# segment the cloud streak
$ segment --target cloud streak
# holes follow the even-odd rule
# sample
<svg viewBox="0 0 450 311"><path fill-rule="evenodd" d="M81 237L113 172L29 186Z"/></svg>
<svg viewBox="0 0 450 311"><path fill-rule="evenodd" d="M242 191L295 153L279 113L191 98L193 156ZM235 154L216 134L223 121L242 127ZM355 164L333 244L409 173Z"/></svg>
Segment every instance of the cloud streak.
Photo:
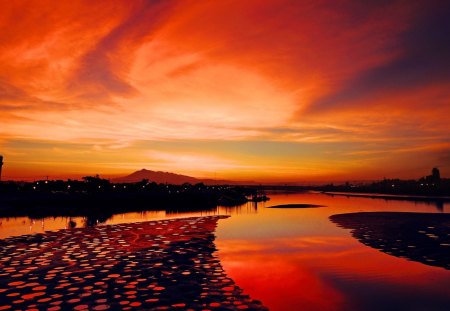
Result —
<svg viewBox="0 0 450 311"><path fill-rule="evenodd" d="M450 114L449 91L450 54L448 13L450 6L439 1L378 1L374 2L265 0L183 1L115 1L104 2L73 1L69 3L46 1L6 1L0 7L0 86L0 132L5 158L16 162L14 169L40 171L31 155L37 150L33 142L45 141L64 150L64 159L50 156L53 149L38 150L43 158L53 159L54 165L75 161L80 172L101 163L106 172L118 172L106 166L130 168L126 161L144 162L147 154L165 154L168 161L163 164L186 173L192 164L177 162L177 154L170 150L172 145L184 140L192 146L212 142L216 149L188 151L201 163L203 158L209 164L201 169L204 173L215 168L230 177L276 179L275 173L288 180L350 175L370 175L370 166L403 167L404 156L385 154L389 150L411 150L412 154L425 156L427 166L444 159L445 147L429 150L425 146L444 146L450 134L450 128L444 116ZM28 141L29 162L12 145L18 141ZM86 150L95 154L93 160L85 159L79 164L75 154ZM121 150L122 158L116 152L109 163L100 153L106 150ZM143 147L145 142L163 142L158 149ZM262 147L250 152L243 146L245 142L252 147L255 141ZM419 174L412 164L401 169ZM273 155L273 146L280 147L284 154ZM304 149L312 150L310 154L295 158ZM156 166L161 159L149 159L149 165ZM90 150L86 145L87 141L98 148Z"/></svg>
<svg viewBox="0 0 450 311"><path fill-rule="evenodd" d="M436 2L426 7L419 5L421 11L416 13L412 22L412 26L400 34L396 46L401 52L393 60L362 72L351 79L333 93L318 100L310 108L321 111L327 109L347 109L359 104L368 97L379 97L384 94L389 93L407 92L415 88L425 87L438 83L447 87L450 82L450 43L448 39L450 32L450 23L448 23L448 15L450 11L449 3Z"/></svg>

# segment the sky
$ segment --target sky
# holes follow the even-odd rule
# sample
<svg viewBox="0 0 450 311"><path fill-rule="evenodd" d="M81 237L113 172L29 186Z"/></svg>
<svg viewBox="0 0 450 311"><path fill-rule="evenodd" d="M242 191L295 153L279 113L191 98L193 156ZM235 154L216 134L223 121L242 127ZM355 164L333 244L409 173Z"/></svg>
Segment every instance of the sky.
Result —
<svg viewBox="0 0 450 311"><path fill-rule="evenodd" d="M11 0L0 2L0 152L4 158L2 179L76 178L87 175L122 176L142 168L180 173L197 177L268 182L367 180L386 178L417 178L430 174L432 167L439 167L442 176L450 176L450 1L385 1L239 0L91 1Z"/></svg>

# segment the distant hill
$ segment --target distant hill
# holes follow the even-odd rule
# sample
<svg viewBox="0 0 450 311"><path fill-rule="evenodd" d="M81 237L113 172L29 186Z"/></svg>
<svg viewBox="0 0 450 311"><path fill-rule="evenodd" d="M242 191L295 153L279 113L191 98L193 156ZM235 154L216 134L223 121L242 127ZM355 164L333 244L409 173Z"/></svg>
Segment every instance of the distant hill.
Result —
<svg viewBox="0 0 450 311"><path fill-rule="evenodd" d="M189 176L172 173L169 172L155 171L143 169L138 171L134 172L129 175L122 177L116 178L111 181L116 182L127 182L131 183L134 182L138 182L144 179L148 179L151 182L161 183L178 184L189 183L193 184L201 182L199 179Z"/></svg>
<svg viewBox="0 0 450 311"><path fill-rule="evenodd" d="M169 172L155 171L144 169L142 169L129 175L112 179L113 182L120 183L132 183L142 181L143 179L147 179L151 182L161 183L176 184L182 184L186 183L195 184L199 183L210 184L236 184L236 182L224 180L202 179L197 178L193 177Z"/></svg>

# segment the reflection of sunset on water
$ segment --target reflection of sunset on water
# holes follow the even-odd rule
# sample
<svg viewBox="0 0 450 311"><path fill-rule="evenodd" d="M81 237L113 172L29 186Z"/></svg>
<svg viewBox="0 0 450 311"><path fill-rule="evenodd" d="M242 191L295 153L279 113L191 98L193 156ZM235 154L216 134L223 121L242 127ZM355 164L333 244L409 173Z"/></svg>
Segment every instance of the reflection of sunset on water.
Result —
<svg viewBox="0 0 450 311"><path fill-rule="evenodd" d="M155 211L115 215L107 220L106 224L132 223L157 219L196 216L232 215L220 221L216 233L217 254L226 273L243 291L254 299L260 300L271 310L291 310L293 306L308 310L379 310L383 304L390 303L399 307L427 306L429 310L446 310L438 307L449 303L447 292L450 285L449 271L396 257L364 245L354 238L349 230L338 227L328 219L331 215L345 213L398 211L403 212L432 213L438 216L447 211L449 204L443 203L443 209L439 209L433 204L422 202L396 201L358 197L332 196L314 193L295 194L269 194L272 200L256 205L249 203L236 208L222 207L208 212L174 213ZM7 219L3 218L0 232L3 236L28 234L30 220L23 217ZM46 229L65 228L69 219L58 218L35 221L34 227L44 224ZM303 208L273 209L268 206L299 203L323 205L317 208ZM77 227L83 227L84 218L71 218L77 223Z"/></svg>
<svg viewBox="0 0 450 311"><path fill-rule="evenodd" d="M319 240L322 246L316 249L306 242L302 248L297 241L289 248L285 245L283 249L271 249L266 245L278 245L278 241L250 242L246 241L240 244L237 249L234 248L239 241L224 242L218 243L221 261L227 273L232 276L239 285L254 298L262 300L271 310L285 310L294 305L300 309L313 310L349 310L354 298L354 293L342 291L332 279L341 279L343 283L373 283L379 286L391 286L404 287L403 291L417 287L434 292L442 298L446 297L448 291L446 287L435 288L436 282L449 285L448 277L443 279L441 272L437 269L424 269L422 265L400 259L390 258L383 254L359 247L356 242L349 242L347 238L342 238L340 242L335 239L331 242L324 238Z"/></svg>
<svg viewBox="0 0 450 311"><path fill-rule="evenodd" d="M296 203L321 204L327 206L322 208L302 209L259 209L257 214L252 217L243 215L238 219L229 218L219 225L217 244L221 261L226 272L248 293L256 299L261 299L270 310L286 310L296 306L301 310L383 310L385 302L400 306L428 306L430 310L445 310L444 306L449 303L448 299L449 273L441 268L432 267L388 255L363 245L351 236L349 232L338 227L327 218L336 213L347 213L363 211L407 211L440 213L433 204L402 201L389 201L377 199L353 198L315 194L292 194L290 195L272 195L268 205ZM427 302L432 295L434 302Z"/></svg>

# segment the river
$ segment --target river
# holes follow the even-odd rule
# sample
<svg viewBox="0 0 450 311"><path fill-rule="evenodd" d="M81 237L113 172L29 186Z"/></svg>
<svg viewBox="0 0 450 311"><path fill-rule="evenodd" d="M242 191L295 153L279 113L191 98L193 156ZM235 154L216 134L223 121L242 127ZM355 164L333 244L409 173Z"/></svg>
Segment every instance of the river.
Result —
<svg viewBox="0 0 450 311"><path fill-rule="evenodd" d="M407 212L432 213L439 217L448 213L450 204L438 204L357 197L333 196L316 193L299 193L295 194L270 194L271 200L257 205L251 203L235 208L220 207L213 211L189 213L177 213L167 214L162 211L116 215L100 225L133 222L166 218L205 215L231 215L226 219L220 220L216 233L216 243L219 258L227 274L251 297L260 301L271 310L448 310L450 305L450 269L444 265L450 258L441 258L444 264L432 260L420 262L407 253L400 257L395 254L395 246L393 253L379 250L391 242L389 235L377 248L370 237L379 233L380 224L369 224L368 234L364 243L355 238L351 231L330 220L330 216L337 214L365 212ZM0 238L66 228L71 225L82 226L88 221L82 218L47 218L43 220L31 220L25 217L12 218L0 218ZM269 208L274 205L299 203L324 205L316 208ZM405 243L406 247L415 247L413 241L394 240L398 243ZM434 226L428 226L429 230L435 230ZM393 230L393 235L399 234ZM91 219L90 223L97 222Z"/></svg>

